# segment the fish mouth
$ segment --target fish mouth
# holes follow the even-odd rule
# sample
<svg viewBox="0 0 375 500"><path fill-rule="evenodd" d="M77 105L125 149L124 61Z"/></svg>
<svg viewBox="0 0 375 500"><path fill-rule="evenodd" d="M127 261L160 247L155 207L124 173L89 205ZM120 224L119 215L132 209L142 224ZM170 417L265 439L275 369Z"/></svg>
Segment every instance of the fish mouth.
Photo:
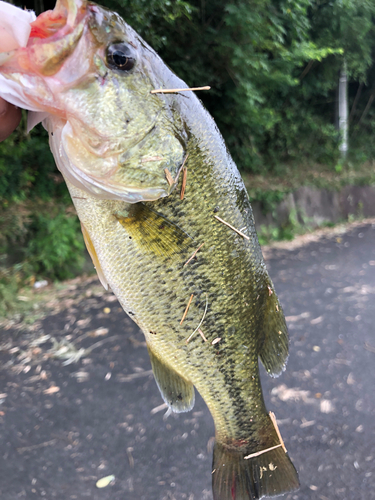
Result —
<svg viewBox="0 0 375 500"><path fill-rule="evenodd" d="M31 69L43 76L52 76L58 72L67 58L73 53L84 31L84 25L87 9L87 5L85 1L79 0L57 0L56 6L53 10L47 11L39 15L35 21L31 24L31 30L29 40L27 46L28 52L27 67L23 69ZM22 68L22 57L20 61Z"/></svg>
<svg viewBox="0 0 375 500"><path fill-rule="evenodd" d="M78 22L85 16L87 8L87 2L84 0L57 0L56 4L54 9L41 13L31 25L30 39L44 39L54 37L57 39L67 35L68 33L72 31Z"/></svg>

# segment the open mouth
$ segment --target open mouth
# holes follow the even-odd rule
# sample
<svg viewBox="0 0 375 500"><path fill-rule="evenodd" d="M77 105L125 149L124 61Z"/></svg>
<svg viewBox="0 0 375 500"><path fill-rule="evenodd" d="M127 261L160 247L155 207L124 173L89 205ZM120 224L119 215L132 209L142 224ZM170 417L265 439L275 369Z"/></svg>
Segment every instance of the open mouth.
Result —
<svg viewBox="0 0 375 500"><path fill-rule="evenodd" d="M65 36L69 30L71 31L78 21L86 11L86 3L82 1L70 0L57 0L55 8L40 14L37 18L31 25L30 41L33 42L33 39L44 39L54 37L60 38L61 36Z"/></svg>
<svg viewBox="0 0 375 500"><path fill-rule="evenodd" d="M47 11L39 15L37 19L31 24L31 31L27 46L28 58L20 57L18 62L23 70L32 70L44 76L51 76L58 72L64 62L71 54L74 50L83 33L84 25L84 19L86 12L86 3L73 0L58 0L54 10Z"/></svg>

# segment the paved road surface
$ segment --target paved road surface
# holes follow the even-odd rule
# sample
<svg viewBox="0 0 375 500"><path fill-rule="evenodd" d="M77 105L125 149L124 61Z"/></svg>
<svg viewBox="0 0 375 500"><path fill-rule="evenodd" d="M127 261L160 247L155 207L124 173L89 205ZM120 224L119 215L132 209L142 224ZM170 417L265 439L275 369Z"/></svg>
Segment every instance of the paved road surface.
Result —
<svg viewBox="0 0 375 500"><path fill-rule="evenodd" d="M5 500L28 499L69 500L211 500L211 450L214 427L207 408L199 396L192 412L163 418L164 411L157 411L162 402L150 371L150 365L142 335L121 310L110 294L95 293L90 296L90 285L84 285L83 292L88 296L82 301L71 301L67 310L45 318L35 331L21 332L11 329L0 332L0 360L2 368L0 374L0 409L0 499ZM271 379L262 371L264 393L268 408L276 413L287 448L300 474L301 490L284 497L289 500L369 500L375 497L375 307L375 226L365 225L338 237L326 238L292 251L276 250L269 252L268 267L287 316L291 336L290 359L286 372L279 379ZM63 367L63 360L50 357L51 342L31 343L43 335L51 335L59 342L65 336L79 349L103 342L77 362ZM103 489L96 489L95 484L98 479L113 473L117 481ZM16 351L19 345L25 352Z"/></svg>

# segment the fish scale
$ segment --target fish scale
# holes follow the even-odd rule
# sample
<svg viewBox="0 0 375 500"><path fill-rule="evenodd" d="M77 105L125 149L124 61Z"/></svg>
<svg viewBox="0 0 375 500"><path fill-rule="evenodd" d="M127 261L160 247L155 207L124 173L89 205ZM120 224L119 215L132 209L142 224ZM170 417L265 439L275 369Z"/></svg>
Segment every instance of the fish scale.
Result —
<svg viewBox="0 0 375 500"><path fill-rule="evenodd" d="M0 68L0 93L16 104L41 113L56 163L66 181L81 223L85 242L103 285L112 289L124 309L143 331L156 381L162 397L173 412L190 411L194 404L194 387L199 391L211 412L215 425L212 478L214 500L254 500L291 491L298 487L298 476L264 404L259 376L258 359L272 377L284 371L288 355L288 335L283 313L264 263L245 186L214 122L195 95L191 92L151 93L154 89L179 89L187 87L163 62L155 52L116 14L85 0L58 0L55 10L43 13L33 24L28 45L5 57ZM183 176L180 171L185 159L187 182L183 200L180 195ZM185 318L181 321L191 295L194 295Z"/></svg>

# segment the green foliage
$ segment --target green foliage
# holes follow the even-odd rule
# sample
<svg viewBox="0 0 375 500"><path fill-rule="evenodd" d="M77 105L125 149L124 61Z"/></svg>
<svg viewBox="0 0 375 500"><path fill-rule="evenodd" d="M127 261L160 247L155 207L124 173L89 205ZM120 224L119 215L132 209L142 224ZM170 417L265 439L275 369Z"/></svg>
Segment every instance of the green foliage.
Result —
<svg viewBox="0 0 375 500"><path fill-rule="evenodd" d="M83 263L83 256L84 244L83 239L80 233L80 225L78 219L75 215L68 215L63 211L59 211L60 207L56 207L55 213L33 214L30 219L30 223L28 227L28 240L24 250L26 259L36 274L42 276L53 279L66 279L73 276L79 270Z"/></svg>
<svg viewBox="0 0 375 500"><path fill-rule="evenodd" d="M251 203L255 201L260 202L261 209L264 215L268 213L273 213L277 206L284 198L287 192L282 190L272 189L265 190L263 189L257 188L255 189L249 190L249 199Z"/></svg>
<svg viewBox="0 0 375 500"><path fill-rule="evenodd" d="M19 301L18 296L19 288L24 284L24 275L22 272L22 265L18 264L17 266L12 267L0 265L0 317L4 317L15 309L22 305L22 301Z"/></svg>
<svg viewBox="0 0 375 500"><path fill-rule="evenodd" d="M272 172L280 162L306 158L335 166L339 157L338 149L339 139L335 121L336 93L339 70L345 57L351 78L357 81L367 81L369 71L374 65L373 54L374 40L374 2L370 0L329 0L323 3L318 0L253 0L249 2L242 0L194 0L174 2L163 0L107 0L106 5L117 10L160 54L169 66L191 86L211 84L212 90L199 96L213 115L239 168L256 173ZM363 111L365 100L357 108Z"/></svg>
<svg viewBox="0 0 375 500"><path fill-rule="evenodd" d="M56 169L53 158L48 145L48 136L45 130L39 126L30 135L25 133L26 114L25 112L20 126L9 138L0 144L0 206L4 207L13 202L20 202L32 199L39 199L48 200L54 197L68 201L69 197L66 186L61 176Z"/></svg>
<svg viewBox="0 0 375 500"><path fill-rule="evenodd" d="M358 164L375 158L375 111L372 104L375 97L375 4L373 0L100 0L105 6L116 11L154 47L169 66L191 86L211 85L212 91L198 95L214 117L239 168L253 174L286 176L286 165L310 165L316 162L328 165L333 175L348 173ZM38 126L31 135L25 134L25 119L17 132L0 145L0 250L13 263L24 262L23 271L14 273L18 276L37 275L54 279L66 277L79 265L83 246L78 222L68 209L70 202L66 187L54 165L48 145L47 134ZM339 71L345 61L348 69L350 110L350 149L347 164L339 160L336 106ZM272 210L284 195L282 189L272 192L250 194L261 200L264 211ZM26 0L25 6L40 11L53 7L54 0ZM293 233L296 229L294 222L289 220L289 225L278 231L277 238Z"/></svg>
<svg viewBox="0 0 375 500"><path fill-rule="evenodd" d="M17 131L5 141L0 144L0 252L7 257L7 262L15 265L16 272L2 273L2 283L8 283L7 287L10 291L32 275L52 279L63 279L73 276L83 262L83 251L84 245L77 217L71 213L69 194L61 176L56 169L52 155L49 149L47 134L42 128L36 129L31 136L25 133L25 115ZM0 299L7 301L3 291Z"/></svg>
<svg viewBox="0 0 375 500"><path fill-rule="evenodd" d="M257 232L260 244L265 245L270 243L273 241L281 241L285 240L290 241L294 239L297 235L308 232L312 229L311 223L302 213L298 214L296 210L292 210L289 215L287 222L280 226L266 226L262 225ZM302 218L302 224L300 221Z"/></svg>

